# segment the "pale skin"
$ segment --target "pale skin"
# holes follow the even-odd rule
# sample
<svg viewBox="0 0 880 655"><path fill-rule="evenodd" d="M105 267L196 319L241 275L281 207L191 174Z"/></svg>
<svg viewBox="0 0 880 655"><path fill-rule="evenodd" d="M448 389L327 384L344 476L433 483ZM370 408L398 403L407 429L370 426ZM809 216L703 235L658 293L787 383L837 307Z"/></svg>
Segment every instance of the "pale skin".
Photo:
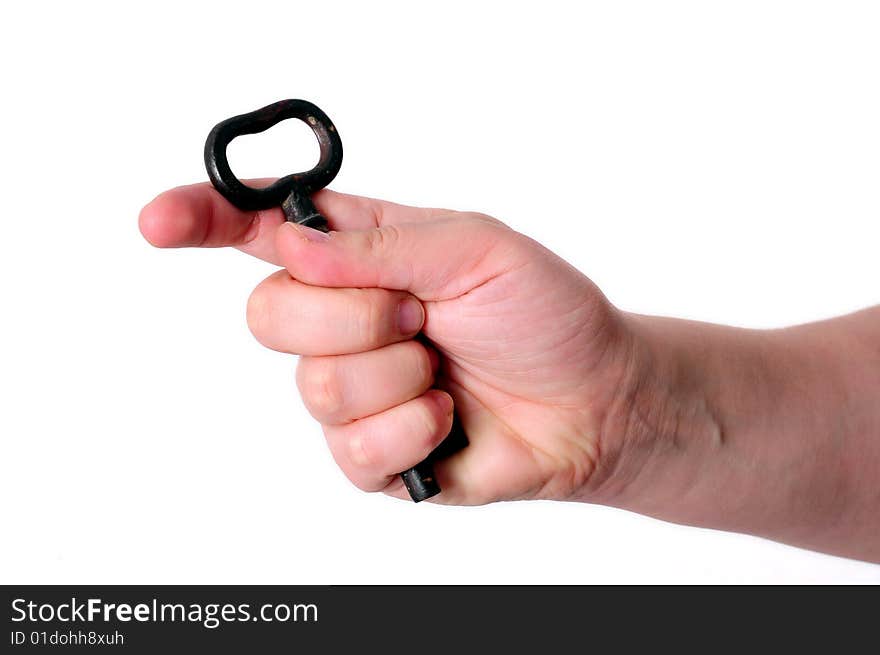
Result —
<svg viewBox="0 0 880 655"><path fill-rule="evenodd" d="M429 501L447 504L477 504L516 499L546 499L602 503L681 523L748 533L829 553L880 562L880 307L817 323L776 330L751 330L626 313L614 307L588 278L541 245L485 215L405 206L323 190L313 198L334 231L328 235L284 222L280 209L245 213L234 208L206 183L166 191L141 210L140 231L157 247L233 247L283 268L258 285L247 304L247 321L255 337L266 347L300 356L296 380L305 405L322 426L331 453L348 478L360 489L408 498L397 474L421 461L447 435L455 407L471 445L435 467L442 493ZM434 347L412 338L421 331Z"/></svg>

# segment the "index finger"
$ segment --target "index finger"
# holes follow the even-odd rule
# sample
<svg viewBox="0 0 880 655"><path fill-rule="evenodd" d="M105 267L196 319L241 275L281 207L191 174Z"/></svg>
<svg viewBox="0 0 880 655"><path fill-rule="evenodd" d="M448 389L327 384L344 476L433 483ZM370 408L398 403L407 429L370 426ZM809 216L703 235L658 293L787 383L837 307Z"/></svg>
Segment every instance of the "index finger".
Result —
<svg viewBox="0 0 880 655"><path fill-rule="evenodd" d="M143 235L152 245L162 248L191 247L219 247L232 246L263 260L280 265L274 245L274 232L285 220L280 207L257 211L242 211L232 205L208 182L174 188L161 194L142 209L139 218L139 226ZM441 213L451 213L446 210L411 207L365 197L344 194L328 190L322 190L313 195L314 204L326 218L332 230L362 230L388 223L412 222L426 219ZM272 180L251 180L250 185L257 187L267 185Z"/></svg>

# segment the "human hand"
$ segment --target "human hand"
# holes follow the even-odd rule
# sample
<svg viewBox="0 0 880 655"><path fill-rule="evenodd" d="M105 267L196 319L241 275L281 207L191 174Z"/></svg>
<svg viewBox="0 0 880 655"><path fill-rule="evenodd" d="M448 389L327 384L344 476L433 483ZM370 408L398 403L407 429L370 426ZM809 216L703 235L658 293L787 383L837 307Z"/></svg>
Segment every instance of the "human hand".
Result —
<svg viewBox="0 0 880 655"><path fill-rule="evenodd" d="M434 466L442 491L435 502L475 505L504 499L585 497L601 451L611 449L608 441L620 438L609 416L626 385L628 338L620 315L586 277L539 244L484 215L433 209L420 209L324 191L313 198L334 231L330 235L284 222L280 209L249 213L236 210L207 184L178 188L159 196L143 210L139 221L144 236L156 246L232 246L285 268L262 281L248 301L248 324L258 340L272 349L302 355L296 379L308 410L321 422L332 453L342 470L361 489L408 497L396 474L422 461L450 431L453 403L471 442L467 448ZM420 330L434 346L412 339Z"/></svg>
<svg viewBox="0 0 880 655"><path fill-rule="evenodd" d="M343 471L361 489L408 497L397 473L420 462L448 435L453 401L471 445L434 466L442 492L431 501L450 504L479 504L498 500L539 498L588 501L617 506L681 523L752 533L828 552L880 561L880 508L875 481L880 469L880 416L875 394L880 387L879 307L829 321L779 330L750 330L624 313L614 308L587 278L537 243L485 215L409 207L322 190L314 201L336 231L328 235L284 222L280 209L246 214L232 207L210 186L202 184L167 191L145 207L140 216L141 232L155 246L230 246L284 267L257 286L248 303L248 322L257 339L272 349L301 355L297 379L307 408L322 424L331 451ZM431 344L413 339L421 330Z"/></svg>

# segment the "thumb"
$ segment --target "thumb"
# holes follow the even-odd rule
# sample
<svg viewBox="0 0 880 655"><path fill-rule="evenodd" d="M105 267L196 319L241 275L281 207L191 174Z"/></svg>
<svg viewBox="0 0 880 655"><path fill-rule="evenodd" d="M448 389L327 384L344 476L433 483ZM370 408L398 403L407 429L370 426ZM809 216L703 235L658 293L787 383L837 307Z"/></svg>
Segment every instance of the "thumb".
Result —
<svg viewBox="0 0 880 655"><path fill-rule="evenodd" d="M325 233L289 222L279 227L276 237L276 246L280 261L295 279L311 285L330 287L378 287L407 291L425 300L436 300L457 297L516 264L513 260L517 234L502 224L458 215L426 222L387 224L373 229Z"/></svg>

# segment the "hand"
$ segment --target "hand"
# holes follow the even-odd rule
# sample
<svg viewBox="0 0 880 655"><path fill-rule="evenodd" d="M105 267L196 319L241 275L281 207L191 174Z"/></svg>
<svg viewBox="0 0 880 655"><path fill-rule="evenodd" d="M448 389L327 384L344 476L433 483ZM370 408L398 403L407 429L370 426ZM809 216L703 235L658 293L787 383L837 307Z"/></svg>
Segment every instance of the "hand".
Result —
<svg viewBox="0 0 880 655"><path fill-rule="evenodd" d="M284 222L280 210L246 214L235 209L206 184L164 193L141 212L141 231L155 246L233 246L285 268L259 284L248 302L248 324L258 340L272 349L302 355L296 378L307 408L322 425L331 451L346 475L361 489L408 497L396 474L420 462L449 433L454 405L471 442L468 448L435 466L442 492L435 500L442 503L471 504L518 498L573 498L583 493L596 468L609 412L622 389L627 360L627 342L619 314L585 276L532 240L483 215L408 207L324 191L314 201L336 231L329 235ZM420 330L439 351L412 339Z"/></svg>
<svg viewBox="0 0 880 655"><path fill-rule="evenodd" d="M139 219L143 235L156 246L232 246L285 268L258 285L248 304L248 323L260 342L279 351L301 354L297 381L308 409L322 424L330 448L343 471L361 489L407 498L397 474L421 461L449 433L453 404L472 443L435 467L442 491L432 502L463 504L530 498L579 500L614 505L677 522L752 533L824 551L880 561L880 501L875 482L880 472L880 346L880 307L830 321L779 330L748 330L623 313L613 307L586 277L535 242L484 215L410 207L323 191L313 198L335 232L329 235L285 223L279 209L246 214L231 207L214 189L204 184L170 190L145 207ZM420 330L434 346L413 339Z"/></svg>

